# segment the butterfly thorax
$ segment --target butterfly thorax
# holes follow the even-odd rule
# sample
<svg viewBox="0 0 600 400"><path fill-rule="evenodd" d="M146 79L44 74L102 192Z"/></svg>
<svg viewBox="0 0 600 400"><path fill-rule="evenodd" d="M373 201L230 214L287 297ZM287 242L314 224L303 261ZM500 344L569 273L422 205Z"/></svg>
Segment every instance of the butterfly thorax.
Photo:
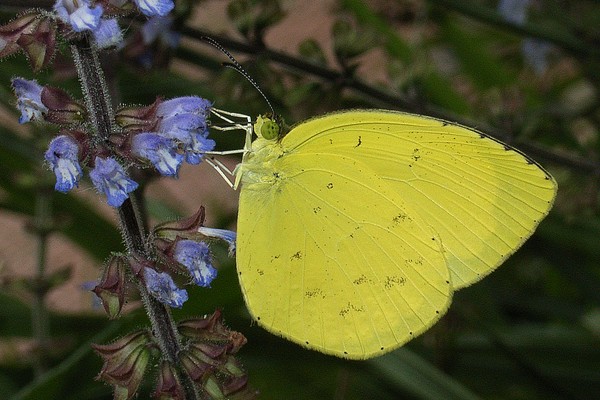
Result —
<svg viewBox="0 0 600 400"><path fill-rule="evenodd" d="M241 184L247 189L251 189L256 185L273 185L281 176L275 165L275 161L281 157L284 153L281 143L277 140L270 140L260 137L253 141L249 152L245 154L243 161L236 169L236 175L241 176Z"/></svg>

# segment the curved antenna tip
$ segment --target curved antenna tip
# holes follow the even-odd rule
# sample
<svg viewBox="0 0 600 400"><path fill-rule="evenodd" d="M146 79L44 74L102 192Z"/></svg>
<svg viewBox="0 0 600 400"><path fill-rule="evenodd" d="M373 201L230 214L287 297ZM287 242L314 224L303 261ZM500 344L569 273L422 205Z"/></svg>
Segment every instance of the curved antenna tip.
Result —
<svg viewBox="0 0 600 400"><path fill-rule="evenodd" d="M264 99L271 111L274 117L275 115L274 109L267 97L256 82L248 73L238 62L229 51L224 48L221 44L214 39L210 37L206 36L201 36L200 39L210 44L219 50L223 53L230 59L231 63L223 63L223 66L234 69L244 77L247 81L251 83Z"/></svg>

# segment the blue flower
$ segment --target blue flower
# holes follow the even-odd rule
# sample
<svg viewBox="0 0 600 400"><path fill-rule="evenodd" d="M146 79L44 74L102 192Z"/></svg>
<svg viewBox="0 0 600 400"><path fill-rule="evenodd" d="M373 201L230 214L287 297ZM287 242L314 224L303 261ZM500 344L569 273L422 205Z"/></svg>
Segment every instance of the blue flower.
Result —
<svg viewBox="0 0 600 400"><path fill-rule="evenodd" d="M548 67L548 55L553 51L553 45L546 41L534 38L524 38L521 47L525 62L533 68L537 74L541 74L545 72Z"/></svg>
<svg viewBox="0 0 600 400"><path fill-rule="evenodd" d="M75 32L81 32L87 30L94 30L98 28L103 12L103 8L99 5L92 8L91 9L89 0L57 0L54 6L54 10L57 14L60 20L66 24L70 25Z"/></svg>
<svg viewBox="0 0 600 400"><path fill-rule="evenodd" d="M43 120L44 114L48 113L48 108L42 103L41 96L43 88L34 80L28 80L21 78L12 78L12 86L17 98L17 108L22 112L18 122L22 124L30 121L39 120Z"/></svg>
<svg viewBox="0 0 600 400"><path fill-rule="evenodd" d="M194 132L191 134L192 142L190 146L186 148L186 161L190 164L195 165L199 164L204 156L205 152L214 150L216 144L214 140L207 138L208 130L207 130L202 133Z"/></svg>
<svg viewBox="0 0 600 400"><path fill-rule="evenodd" d="M174 7L174 2L171 0L134 0L134 1L138 8L144 15L149 16L156 16L154 15L164 16L168 14Z"/></svg>
<svg viewBox="0 0 600 400"><path fill-rule="evenodd" d="M76 187L83 174L82 169L79 163L78 153L79 149L77 142L69 136L62 135L56 137L50 142L48 150L45 153L45 159L50 165L56 177L55 190L65 193Z"/></svg>
<svg viewBox="0 0 600 400"><path fill-rule="evenodd" d="M199 131L204 132L207 128L205 118L195 114L189 113L183 113L163 118L159 123L158 130L163 136L177 140L186 146L192 146L192 137L190 133Z"/></svg>
<svg viewBox="0 0 600 400"><path fill-rule="evenodd" d="M498 11L502 16L506 20L515 24L520 25L524 24L526 19L526 11L529 6L530 0L501 0L498 4Z"/></svg>
<svg viewBox="0 0 600 400"><path fill-rule="evenodd" d="M542 73L548 68L548 54L552 51L553 47L549 42L533 38L524 38L522 42L521 51L523 55L525 62L533 68L538 75ZM527 10L530 4L530 0L501 0L498 5L498 11L504 18L504 19L517 25L524 25L527 19Z"/></svg>
<svg viewBox="0 0 600 400"><path fill-rule="evenodd" d="M145 285L151 295L164 304L174 308L181 308L184 302L188 300L188 292L184 289L179 289L175 284L171 276L164 272L160 273L151 268L145 267L144 270Z"/></svg>
<svg viewBox="0 0 600 400"><path fill-rule="evenodd" d="M182 148L186 155L186 161L191 164L196 165L200 163L203 157L205 152L213 150L216 144L213 140L207 138L208 132L205 117L196 114L188 113L182 113L165 118L159 123L158 130L163 136L177 140L182 144Z"/></svg>
<svg viewBox="0 0 600 400"><path fill-rule="evenodd" d="M183 160L183 156L177 152L177 143L173 140L156 133L146 132L135 135L132 140L132 152L139 157L147 159L151 162L162 175L169 176L176 176L179 168Z"/></svg>
<svg viewBox="0 0 600 400"><path fill-rule="evenodd" d="M198 232L203 235L209 237L218 239L223 240L229 244L229 248L228 250L231 257L235 256L236 248L236 232L228 230L212 228L202 226L198 228Z"/></svg>
<svg viewBox="0 0 600 400"><path fill-rule="evenodd" d="M165 17L163 16L155 16L145 22L140 31L142 36L143 43L147 45L151 44L158 39L169 47L174 48L178 46L180 39L180 34L172 30L171 27L174 19L170 16Z"/></svg>
<svg viewBox="0 0 600 400"><path fill-rule="evenodd" d="M211 257L208 246L204 243L191 240L179 240L175 246L174 255L175 260L186 267L190 273L194 282L199 286L204 287L210 287L210 283L213 281L217 274L217 270L211 265Z"/></svg>
<svg viewBox="0 0 600 400"><path fill-rule="evenodd" d="M124 201L128 198L128 194L137 188L138 184L129 178L121 165L115 160L111 158L104 158L96 157L94 169L90 173L90 177L97 190L104 193L107 197L108 204L114 207L120 207Z"/></svg>
<svg viewBox="0 0 600 400"><path fill-rule="evenodd" d="M108 48L114 46L116 46L123 41L123 35L121 30L116 19L102 19L98 25L97 29L93 30L94 40L97 47L101 49Z"/></svg>
<svg viewBox="0 0 600 400"><path fill-rule="evenodd" d="M207 138L208 134L207 123L206 119L208 115L212 103L204 98L192 96L171 99L160 104L157 108L156 114L161 120L158 127L159 132L164 136L178 140L183 145L182 148L186 155L186 161L191 164L199 164L203 157L205 152L213 150L215 146L215 141Z"/></svg>
<svg viewBox="0 0 600 400"><path fill-rule="evenodd" d="M212 106L211 102L205 99L195 96L188 96L175 98L162 102L157 108L157 117L166 118L176 115L189 113L198 115L206 118Z"/></svg>

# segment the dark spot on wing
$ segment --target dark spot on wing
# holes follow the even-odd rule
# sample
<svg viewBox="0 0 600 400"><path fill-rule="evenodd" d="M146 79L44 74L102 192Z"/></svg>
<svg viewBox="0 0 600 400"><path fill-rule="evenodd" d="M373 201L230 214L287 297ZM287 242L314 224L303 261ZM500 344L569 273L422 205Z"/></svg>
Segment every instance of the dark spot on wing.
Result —
<svg viewBox="0 0 600 400"><path fill-rule="evenodd" d="M329 183L325 186L329 189L332 189L334 186L332 182Z"/></svg>
<svg viewBox="0 0 600 400"><path fill-rule="evenodd" d="M303 255L302 255L301 251L298 251L290 257L290 260L298 260L302 259Z"/></svg>
<svg viewBox="0 0 600 400"><path fill-rule="evenodd" d="M358 141L356 145L354 146L355 148L359 147L362 143L362 140L360 134L358 137Z"/></svg>
<svg viewBox="0 0 600 400"><path fill-rule="evenodd" d="M415 160L413 161L418 161L421 157L420 153L419 148L415 148L413 151L413 153L412 158Z"/></svg>
<svg viewBox="0 0 600 400"><path fill-rule="evenodd" d="M363 274L353 281L353 284L358 285L360 285L368 282L368 278Z"/></svg>
<svg viewBox="0 0 600 400"><path fill-rule="evenodd" d="M386 289L390 289L395 286L399 285L401 286L405 284L406 280L404 277L402 277L395 275L391 275L393 276L387 276L385 281L384 286Z"/></svg>
<svg viewBox="0 0 600 400"><path fill-rule="evenodd" d="M365 311L363 306L359 307L348 301L347 305L340 310L339 314L341 317L345 317L347 315L351 312L363 312Z"/></svg>
<svg viewBox="0 0 600 400"><path fill-rule="evenodd" d="M313 288L315 289L306 290L305 293L305 297L309 299L319 297L317 298L325 299L326 297L322 290L319 288Z"/></svg>
<svg viewBox="0 0 600 400"><path fill-rule="evenodd" d="M422 258L412 259L413 258L407 260L407 262L408 264L422 266L423 264L423 260Z"/></svg>
<svg viewBox="0 0 600 400"><path fill-rule="evenodd" d="M399 224L405 221L411 221L411 219L407 214L403 213L399 213L399 214L393 217L392 220L394 224Z"/></svg>

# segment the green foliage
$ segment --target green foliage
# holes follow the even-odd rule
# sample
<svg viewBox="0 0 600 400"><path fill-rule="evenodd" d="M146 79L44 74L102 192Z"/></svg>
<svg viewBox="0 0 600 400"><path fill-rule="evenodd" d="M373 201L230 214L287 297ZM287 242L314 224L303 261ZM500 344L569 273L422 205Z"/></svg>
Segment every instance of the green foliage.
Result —
<svg viewBox="0 0 600 400"><path fill-rule="evenodd" d="M286 20L287 1L229 1L230 30L237 30L237 41L199 26L182 29L187 43L175 52L174 60L187 66L143 73L129 66L113 65L114 83L126 104L151 103L156 95L168 97L196 94L209 98L219 107L255 116L268 110L259 93L238 73L219 67L225 55L204 50L199 37L205 33L219 41L244 64L276 109L291 124L320 113L351 107L391 108L437 116L475 126L525 151L549 170L560 184L556 205L531 240L490 277L457 293L449 314L430 331L394 353L361 363L340 360L303 350L252 325L243 304L234 267L226 261L225 249L214 250L222 255L223 265L211 289L190 290L190 301L175 316L201 315L222 307L227 325L249 338L240 353L253 386L260 390L264 399L560 399L592 399L600 393L600 279L598 185L600 150L600 27L600 8L597 1L564 2L552 0L538 3L523 26L506 22L496 11L497 2L445 0L382 2L343 0L335 2L337 9L322 20L338 28L325 43L305 37L298 56L277 51L271 42L285 43L285 39L268 35ZM94 380L102 362L90 349L91 342L104 343L146 323L143 313L134 312L113 323L102 316L50 314L50 340L60 345L44 357L45 371L36 378L32 358L17 359L0 350L0 397L11 399L111 399L111 389ZM0 205L3 213L33 219L38 195L46 190L52 177L41 167L42 153L50 136L42 127L27 135L14 131L15 112L9 121L0 119ZM80 196L52 194L53 215L62 221L51 234L60 233L99 263L123 247L116 226ZM12 342L32 339L31 318L33 303L6 285L0 287L0 349L14 350ZM520 48L525 37L552 43L547 69L538 74L525 60ZM22 55L3 61L0 70L0 98L3 106L10 106L10 78L15 75L32 76ZM148 210L159 219L178 210L179 206L148 199ZM244 138L218 135L218 147L223 150L241 147ZM75 79L60 82L47 71L36 79L78 91ZM1 245L0 265L7 252L32 252L36 249L13 248L11 241ZM378 71L361 68L371 57L378 57ZM235 220L235 215L220 215L223 225ZM199 14L207 2L197 2ZM139 398L147 398L152 388L148 388Z"/></svg>

